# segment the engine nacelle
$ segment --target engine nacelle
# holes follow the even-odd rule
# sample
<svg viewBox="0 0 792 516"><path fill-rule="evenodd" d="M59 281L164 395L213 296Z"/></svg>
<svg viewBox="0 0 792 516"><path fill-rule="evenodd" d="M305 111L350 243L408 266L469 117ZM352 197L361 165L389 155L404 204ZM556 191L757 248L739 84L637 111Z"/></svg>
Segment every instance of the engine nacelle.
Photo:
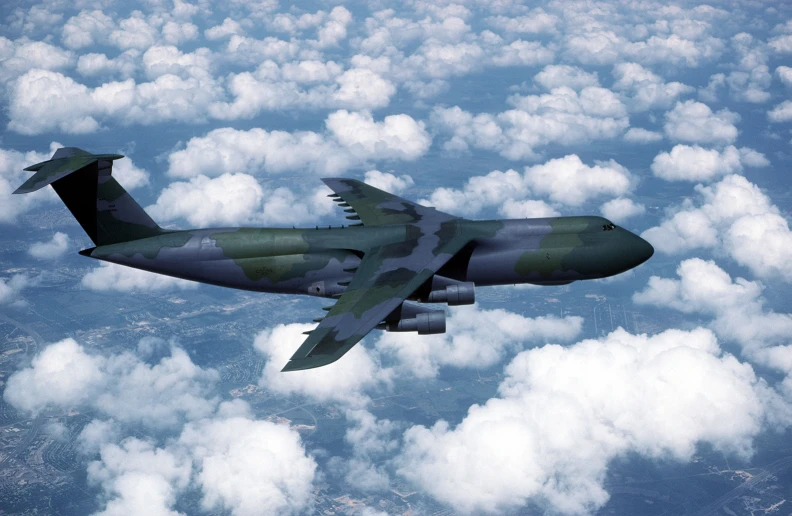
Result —
<svg viewBox="0 0 792 516"><path fill-rule="evenodd" d="M426 298L426 302L435 303L445 302L450 306L473 304L475 301L475 284L472 282L460 282L436 275L432 279L431 290Z"/></svg>
<svg viewBox="0 0 792 516"><path fill-rule="evenodd" d="M393 322L387 322L383 324L386 331L399 332L416 332L421 335L432 334L441 334L446 332L446 321L445 312L441 311L432 311L425 313L418 314L413 318L403 319Z"/></svg>
<svg viewBox="0 0 792 516"><path fill-rule="evenodd" d="M383 322L376 327L379 329L396 332L416 332L421 335L446 333L446 313L442 310L430 310L405 302Z"/></svg>

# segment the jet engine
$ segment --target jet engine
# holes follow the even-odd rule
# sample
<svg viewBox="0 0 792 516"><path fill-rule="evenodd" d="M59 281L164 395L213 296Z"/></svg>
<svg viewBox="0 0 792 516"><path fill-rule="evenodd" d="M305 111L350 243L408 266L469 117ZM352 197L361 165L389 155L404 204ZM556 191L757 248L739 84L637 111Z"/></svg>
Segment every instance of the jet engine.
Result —
<svg viewBox="0 0 792 516"><path fill-rule="evenodd" d="M430 310L410 303L404 302L398 309L391 313L389 317L377 326L378 329L382 329L386 331L401 332L416 332L421 335L446 333L446 314L444 310Z"/></svg>
<svg viewBox="0 0 792 516"><path fill-rule="evenodd" d="M438 275L434 275L430 281L423 288L423 295L418 295L418 300L422 302L435 303L446 303L450 306L473 304L475 301L475 284L472 282L462 282L458 281Z"/></svg>

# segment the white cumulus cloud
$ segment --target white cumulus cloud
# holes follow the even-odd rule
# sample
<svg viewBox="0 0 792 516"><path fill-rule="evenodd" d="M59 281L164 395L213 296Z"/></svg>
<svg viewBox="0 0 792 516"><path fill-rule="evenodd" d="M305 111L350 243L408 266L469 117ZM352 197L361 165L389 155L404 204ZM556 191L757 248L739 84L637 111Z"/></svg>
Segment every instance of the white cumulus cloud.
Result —
<svg viewBox="0 0 792 516"><path fill-rule="evenodd" d="M660 132L652 131L646 129L633 127L626 132L624 136L626 142L646 144L659 141L663 139L663 136Z"/></svg>
<svg viewBox="0 0 792 516"><path fill-rule="evenodd" d="M551 201L573 206L578 206L593 198L604 196L620 196L630 191L633 184L632 176L627 169L613 160L606 162L598 162L593 166L589 166L583 163L577 155L570 155L560 158L551 160L544 164L527 167L525 171L525 181L529 188L535 193L547 195Z"/></svg>
<svg viewBox="0 0 792 516"><path fill-rule="evenodd" d="M601 206L600 210L604 217L616 223L622 223L629 219L645 212L645 207L641 204L636 202L631 199L621 197L608 201Z"/></svg>
<svg viewBox="0 0 792 516"><path fill-rule="evenodd" d="M365 182L370 185L385 191L395 194L400 194L408 188L414 185L413 179L408 175L397 176L391 173L383 172L376 170L372 170L365 173Z"/></svg>
<svg viewBox="0 0 792 516"><path fill-rule="evenodd" d="M4 396L6 401L19 410L36 413L47 407L55 407L65 411L74 408L89 407L97 413L121 423L138 425L157 430L175 428L185 421L206 417L213 413L219 402L218 398L211 394L220 377L213 369L203 369L193 363L185 351L175 345L162 344L170 351L154 363L148 363L142 346L137 350L109 356L88 353L83 346L72 339L66 339L45 347L32 361L31 365L16 372L9 377Z"/></svg>
<svg viewBox="0 0 792 516"><path fill-rule="evenodd" d="M792 120L792 101L787 100L775 106L771 111L768 112L768 118L771 122L776 123L788 122L788 121Z"/></svg>
<svg viewBox="0 0 792 516"><path fill-rule="evenodd" d="M579 513L595 511L609 499L603 480L610 460L627 453L685 461L690 460L699 442L707 442L718 450L745 458L752 453L752 439L757 435L766 416L764 403L766 387L749 366L722 352L712 332L701 328L690 331L670 330L653 336L634 335L620 329L599 340L586 340L569 347L550 345L520 353L508 366L497 397L470 408L465 418L455 426L441 420L430 427L414 426L405 432L403 449L397 459L398 473L421 489L459 512L513 512L531 500L548 503L554 512Z"/></svg>
<svg viewBox="0 0 792 516"><path fill-rule="evenodd" d="M137 83L132 79L105 83L95 88L90 88L58 72L34 69L21 76L10 85L9 116L9 128L23 134L35 134L55 130L70 134L83 134L97 131L105 120L117 122L123 125L136 124L152 124L165 121L182 121L201 122L207 118L206 107L222 93L220 87L207 77L193 77L183 78L173 74L161 75L151 82Z"/></svg>
<svg viewBox="0 0 792 516"><path fill-rule="evenodd" d="M387 419L378 419L365 409L346 409L345 415L348 422L353 424L346 429L345 440L351 448L351 458L346 461L344 479L347 483L364 492L388 491L391 481L386 468L375 463L389 458L398 445L398 441L393 437L398 428L397 424Z"/></svg>
<svg viewBox="0 0 792 516"><path fill-rule="evenodd" d="M225 18L222 24L209 28L204 31L204 35L206 39L211 41L216 40L223 39L236 34L241 34L243 30L239 22L230 18Z"/></svg>
<svg viewBox="0 0 792 516"><path fill-rule="evenodd" d="M699 258L692 258L681 262L676 271L678 279L651 277L645 289L633 295L633 300L637 303L671 308L686 313L697 313L713 316L711 326L721 338L735 341L743 347L744 355L762 364L792 374L792 348L787 344L792 336L792 314L780 313L765 308L766 300L762 295L765 288L761 283L738 277L733 279L713 261L706 261Z"/></svg>
<svg viewBox="0 0 792 516"><path fill-rule="evenodd" d="M559 87L567 87L572 89L578 91L586 87L600 87L598 76L596 72L592 73L586 71L578 67L567 65L548 65L540 72L534 76L534 82L538 83L545 89L549 91Z"/></svg>
<svg viewBox="0 0 792 516"><path fill-rule="evenodd" d="M792 283L792 272L788 265L792 259L792 234L787 219L777 213L767 213L743 216L735 221L729 228L725 235L724 246L736 262L747 267L759 277L770 278L776 277Z"/></svg>
<svg viewBox="0 0 792 516"><path fill-rule="evenodd" d="M434 190L428 199L420 201L425 204L429 204L443 211L454 213L475 214L485 207L498 206L510 200L522 199L529 194L523 177L519 172L510 169L504 172L496 170L484 176L474 176L469 179L461 190L443 187Z"/></svg>
<svg viewBox="0 0 792 516"><path fill-rule="evenodd" d="M65 50L42 41L32 41L26 38L21 38L13 41L1 36L0 37L0 83L4 83L12 80L30 70L65 70L74 64L75 56L71 51Z"/></svg>
<svg viewBox="0 0 792 516"><path fill-rule="evenodd" d="M576 316L556 317L551 315L529 318L516 313L500 309L489 310L474 306L453 307L447 325L447 334L423 336L419 339L408 333L385 332L378 340L376 346L380 352L394 356L399 361L399 367L409 374L420 378L437 376L440 367L446 366L466 368L479 367L486 368L494 365L504 358L507 353L521 350L526 342L568 341L578 336L584 319Z"/></svg>
<svg viewBox="0 0 792 516"><path fill-rule="evenodd" d="M42 242L35 242L28 248L28 252L33 258L48 260L57 258L61 256L67 251L69 244L69 236L61 232L56 232L53 236L51 240Z"/></svg>
<svg viewBox="0 0 792 516"><path fill-rule="evenodd" d="M113 19L105 14L100 10L92 10L94 11L83 10L77 15L70 17L64 25L61 34L61 39L64 45L73 49L78 49L93 45L98 42L103 42L107 40L115 25Z"/></svg>
<svg viewBox="0 0 792 516"><path fill-rule="evenodd" d="M197 288L198 283L153 273L112 263L103 262L102 264L85 274L82 279L82 285L90 290L127 292L140 291L158 291L176 288L183 289Z"/></svg>
<svg viewBox="0 0 792 516"><path fill-rule="evenodd" d="M311 324L294 323L285 325L281 324L262 331L255 338L254 347L267 358L259 383L260 386L281 394L305 396L320 402L334 401L360 407L368 399L364 390L390 381L390 371L382 368L371 352L366 349L365 343L360 342L340 359L332 364L320 368L303 371L279 372L306 338L303 332L316 326Z"/></svg>
<svg viewBox="0 0 792 516"><path fill-rule="evenodd" d="M131 158L127 157L121 160L117 160L113 162L113 175L120 184L127 190L132 190L149 184L149 173L145 170L137 167Z"/></svg>
<svg viewBox="0 0 792 516"><path fill-rule="evenodd" d="M30 366L14 373L9 377L4 393L4 399L13 406L24 411L36 413L51 405L68 409L89 401L95 394L104 381L103 369L104 361L102 357L90 355L73 339L68 338L45 347L33 360Z"/></svg>
<svg viewBox="0 0 792 516"><path fill-rule="evenodd" d="M101 486L108 499L103 511L97 513L104 516L145 513L167 516L176 516L180 514L172 508L178 493L188 486L191 473L191 464L188 458L165 449L155 447L152 443L136 438L129 438L118 444L105 442L100 451L100 459L90 463L88 469L88 482Z"/></svg>
<svg viewBox="0 0 792 516"><path fill-rule="evenodd" d="M691 100L683 102L678 102L672 110L666 113L666 122L664 126L666 134L671 140L696 143L729 144L737 139L738 131L735 125L740 119L739 115L726 109L714 113L707 105Z"/></svg>
<svg viewBox="0 0 792 516"><path fill-rule="evenodd" d="M332 97L340 105L349 107L353 109L364 109L388 106L391 97L396 93L396 87L390 82L369 69L349 69L337 78L339 87Z"/></svg>
<svg viewBox="0 0 792 516"><path fill-rule="evenodd" d="M252 176L243 173L235 174L227 173L213 179L200 175L189 180L173 182L161 192L155 204L147 207L147 211L157 220L171 221L181 219L186 220L192 227L229 226L244 224L268 224L291 225L310 222L334 212L334 203L326 197L330 190L322 186L311 192L295 192L285 187L264 187Z"/></svg>
<svg viewBox="0 0 792 516"><path fill-rule="evenodd" d="M140 52L134 49L130 49L113 58L108 58L105 54L97 53L90 53L81 55L78 60L77 67L78 74L89 77L98 76L113 76L117 75L124 79L134 76L137 72L140 65L138 61L140 56Z"/></svg>
<svg viewBox="0 0 792 516"><path fill-rule="evenodd" d="M694 92L694 88L678 82L671 82L667 83L659 76L637 63L619 63L612 69L615 82L612 87L616 90L622 92L625 98L625 103L634 111L640 112L660 108L667 108L681 96Z"/></svg>
<svg viewBox="0 0 792 516"><path fill-rule="evenodd" d="M413 160L423 155L427 151L432 139L426 131L422 122L418 122L408 115L403 114L386 116L382 122L376 122L368 112L349 112L344 110L329 114L326 124L329 131L337 140L353 154L363 156L367 159L396 159Z"/></svg>
<svg viewBox="0 0 792 516"><path fill-rule="evenodd" d="M452 136L444 144L444 148L450 151L466 151L472 148L494 151L509 159L536 159L541 148L551 144L568 146L603 139L613 139L621 135L629 125L626 107L612 91L603 88L588 86L577 92L568 87L558 87L545 94L524 96L514 95L507 100L514 108L495 115L485 113L474 115L458 107L434 109L431 115L432 125Z"/></svg>
<svg viewBox="0 0 792 516"><path fill-rule="evenodd" d="M498 211L506 217L515 219L518 218L543 218L560 216L560 212L544 201L531 199L521 200L507 199Z"/></svg>
<svg viewBox="0 0 792 516"><path fill-rule="evenodd" d="M229 75L226 81L226 88L232 98L230 102L219 100L208 107L209 114L216 119L229 120L254 117L262 111L284 109L317 109L342 108L359 110L382 108L388 105L396 90L393 83L370 68L352 68L345 70L333 61L325 63L314 58L297 63L289 62L280 64L274 60L266 58L253 73L247 71ZM325 69L319 74L314 74L311 80L306 80L305 73L311 68ZM302 74L294 75L295 67L304 69Z"/></svg>
<svg viewBox="0 0 792 516"><path fill-rule="evenodd" d="M792 255L792 232L786 219L781 216L778 209L757 185L738 175L730 175L710 186L697 185L696 189L699 195L698 204L690 200L673 209L659 225L651 228L642 234L656 249L664 253L673 254L703 248L721 248L738 263L747 267L757 276L792 281L792 273L785 265Z"/></svg>
<svg viewBox="0 0 792 516"><path fill-rule="evenodd" d="M626 168L612 160L608 162L597 162L592 166L586 164L576 155L572 154L537 165L525 167L523 175L514 170L493 171L486 175L471 177L461 189L439 188L433 191L429 198L420 201L444 211L473 215L486 208L497 207L502 215L513 218L555 216L559 213L555 206L531 197L545 195L554 205L578 206L590 200L603 197L618 197L630 192L634 185L634 178Z"/></svg>
<svg viewBox="0 0 792 516"><path fill-rule="evenodd" d="M779 79L784 85L788 86L792 86L792 67L786 66L779 66L775 69L775 73Z"/></svg>
<svg viewBox="0 0 792 516"><path fill-rule="evenodd" d="M173 182L161 192L155 204L147 207L146 211L155 219L168 220L183 218L195 227L205 227L213 224L222 225L232 225L248 219L259 209L264 196L264 191L254 177L244 173L232 174L227 173L213 179L202 175L190 178L189 182Z"/></svg>
<svg viewBox="0 0 792 516"><path fill-rule="evenodd" d="M725 175L741 172L744 165L751 166L763 166L770 164L762 154L748 148L739 149L730 145L720 151L716 149L706 149L697 145L691 146L678 144L669 152L662 152L654 158L651 168L654 175L669 181L691 181L696 182L709 181Z"/></svg>
<svg viewBox="0 0 792 516"><path fill-rule="evenodd" d="M141 359L141 350L136 354L128 352L108 357L104 365L105 384L101 392L95 394L91 404L102 413L121 423L141 424L148 428L157 429L178 428L180 423L209 416L214 412L220 400L212 394L220 376L214 369L204 369L193 363L188 354L178 346L170 345L169 354L160 358L157 363L149 364Z"/></svg>
<svg viewBox="0 0 792 516"><path fill-rule="evenodd" d="M281 514L301 514L312 505L316 462L306 451L297 431L286 425L252 419L250 407L242 399L221 403L216 390L220 377L215 370L202 368L193 363L186 352L174 344L147 337L138 343L137 349L109 355L90 352L71 338L52 344L39 352L30 364L9 376L4 394L5 400L18 410L37 413L47 408L83 410L96 418L84 427L77 439L79 452L95 459L88 464L87 475L89 483L101 488L102 514L180 514L174 507L185 493L199 493L205 511L220 510L241 516L270 512Z"/></svg>
<svg viewBox="0 0 792 516"><path fill-rule="evenodd" d="M13 303L16 299L22 290L31 284L31 278L24 274L16 274L7 279L0 278L0 304Z"/></svg>
<svg viewBox="0 0 792 516"><path fill-rule="evenodd" d="M431 138L423 124L406 115L391 115L378 122L367 112L358 113L342 110L330 114L326 121L327 132L321 133L306 131L289 132L258 129L243 131L228 128L215 129L203 137L196 137L189 140L185 149L173 152L169 157L169 175L176 177L192 177L200 174L214 176L226 173L266 171L272 173L307 169L326 174L336 174L370 161L389 160L414 160L425 154L431 143Z"/></svg>
<svg viewBox="0 0 792 516"><path fill-rule="evenodd" d="M188 449L196 465L196 482L202 490L202 506L205 511L225 510L236 516L252 516L260 514L304 514L313 501L313 482L317 467L315 460L306 454L299 434L287 426L264 421L252 420L246 417L231 417L220 419L205 419L188 424L178 439L178 444Z"/></svg>

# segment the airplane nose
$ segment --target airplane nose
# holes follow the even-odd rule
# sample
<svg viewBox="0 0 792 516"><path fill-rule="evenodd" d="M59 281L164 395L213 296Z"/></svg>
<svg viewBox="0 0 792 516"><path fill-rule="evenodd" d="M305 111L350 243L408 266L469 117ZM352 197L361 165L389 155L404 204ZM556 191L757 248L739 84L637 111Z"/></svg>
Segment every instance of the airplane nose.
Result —
<svg viewBox="0 0 792 516"><path fill-rule="evenodd" d="M618 228L614 231L613 238L613 243L610 249L611 257L610 262L615 270L610 274L615 274L620 273L638 266L648 260L654 253L654 248L645 240L639 236L623 228Z"/></svg>
<svg viewBox="0 0 792 516"><path fill-rule="evenodd" d="M653 246L648 242L639 236L634 235L635 239L631 246L636 260L637 260L636 266L643 263L653 256L654 252Z"/></svg>
<svg viewBox="0 0 792 516"><path fill-rule="evenodd" d="M587 232L581 235L584 245L576 248L564 258L563 267L573 275L577 275L576 279L590 279L607 277L619 274L638 266L648 260L654 253L654 248L645 240L639 236L623 228L609 224L597 224L596 230Z"/></svg>

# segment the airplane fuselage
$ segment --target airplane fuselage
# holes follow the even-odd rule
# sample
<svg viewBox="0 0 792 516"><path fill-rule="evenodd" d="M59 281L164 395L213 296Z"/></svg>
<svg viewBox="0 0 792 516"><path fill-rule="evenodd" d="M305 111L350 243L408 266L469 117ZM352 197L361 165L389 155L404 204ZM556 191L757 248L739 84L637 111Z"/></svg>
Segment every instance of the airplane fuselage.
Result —
<svg viewBox="0 0 792 516"><path fill-rule="evenodd" d="M475 286L530 283L542 285L556 285L619 274L646 261L654 253L650 243L600 217L562 217L515 220L470 221L407 200L352 178L322 178L332 192L329 196L355 224L351 227L300 229L227 228L174 231L161 228L112 176L113 161L123 157L115 154L93 154L77 148L59 148L51 159L25 168L35 173L13 193L26 194L51 185L96 246L79 254L160 274L226 287L263 292L307 295L337 299L326 311L281 371L293 371L321 367L337 360L374 329L430 335L446 332L446 311L406 302L443 303L452 306L475 303Z"/></svg>
<svg viewBox="0 0 792 516"><path fill-rule="evenodd" d="M321 227L310 229L252 228L220 228L168 232L153 237L97 247L83 253L94 258L170 276L222 286L253 291L333 297L343 292L353 277L365 250L385 246L404 246L405 256L422 234L416 225L405 224L377 227ZM479 286L529 283L543 285L558 285L578 280L595 279L618 274L638 265L651 256L652 248L644 240L600 217L557 217L532 219L473 221L459 219L445 225L443 230L478 235L463 250L438 271L438 275Z"/></svg>

